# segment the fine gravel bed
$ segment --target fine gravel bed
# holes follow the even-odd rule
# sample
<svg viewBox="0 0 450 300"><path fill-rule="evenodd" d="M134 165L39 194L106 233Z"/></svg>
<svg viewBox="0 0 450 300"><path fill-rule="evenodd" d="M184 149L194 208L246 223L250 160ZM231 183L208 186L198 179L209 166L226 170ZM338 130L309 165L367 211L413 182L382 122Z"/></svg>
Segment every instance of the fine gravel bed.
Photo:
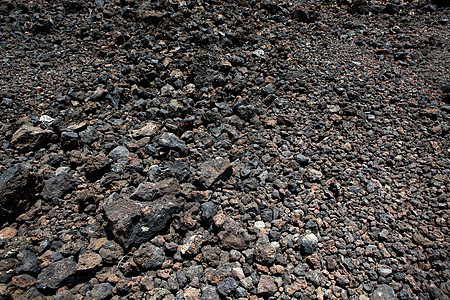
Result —
<svg viewBox="0 0 450 300"><path fill-rule="evenodd" d="M361 299L450 299L449 227L450 149L450 98L449 13L446 1L373 2L367 1L208 1L142 0L50 1L0 0L0 299Z"/></svg>

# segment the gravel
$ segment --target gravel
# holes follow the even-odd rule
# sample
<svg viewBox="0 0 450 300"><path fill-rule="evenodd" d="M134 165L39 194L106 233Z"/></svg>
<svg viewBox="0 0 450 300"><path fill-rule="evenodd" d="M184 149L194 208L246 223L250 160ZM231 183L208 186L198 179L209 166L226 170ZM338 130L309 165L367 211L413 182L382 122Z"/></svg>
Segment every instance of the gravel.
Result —
<svg viewBox="0 0 450 300"><path fill-rule="evenodd" d="M109 1L0 1L0 172L0 299L445 299L450 298L449 267L449 111L449 22L448 1L281 1Z"/></svg>

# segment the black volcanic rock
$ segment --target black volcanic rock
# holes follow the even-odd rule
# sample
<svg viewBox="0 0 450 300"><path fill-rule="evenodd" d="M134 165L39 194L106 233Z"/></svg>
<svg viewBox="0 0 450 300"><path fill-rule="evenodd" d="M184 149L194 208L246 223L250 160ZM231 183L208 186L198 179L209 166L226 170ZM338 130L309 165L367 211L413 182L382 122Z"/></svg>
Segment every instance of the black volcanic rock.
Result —
<svg viewBox="0 0 450 300"><path fill-rule="evenodd" d="M31 207L36 199L36 195L42 187L42 181L39 176L38 176L32 172L22 164L17 164L6 170L0 177L0 217L4 220L10 221L20 214L24 212Z"/></svg>

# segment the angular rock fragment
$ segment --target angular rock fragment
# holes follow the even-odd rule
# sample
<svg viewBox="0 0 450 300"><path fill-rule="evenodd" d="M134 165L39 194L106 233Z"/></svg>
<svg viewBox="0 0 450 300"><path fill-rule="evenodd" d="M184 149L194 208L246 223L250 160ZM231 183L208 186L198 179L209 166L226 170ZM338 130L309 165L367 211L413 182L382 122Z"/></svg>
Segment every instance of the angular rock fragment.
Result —
<svg viewBox="0 0 450 300"><path fill-rule="evenodd" d="M111 160L101 155L98 155L98 156L86 158L85 163L84 169L86 173L86 177L91 180L96 180L101 178L104 174L110 170L111 164Z"/></svg>
<svg viewBox="0 0 450 300"><path fill-rule="evenodd" d="M231 277L227 277L218 283L217 288L218 293L222 295L223 296L229 296L235 291L238 286L238 285L235 279Z"/></svg>
<svg viewBox="0 0 450 300"><path fill-rule="evenodd" d="M197 171L197 177L200 184L207 188L211 187L214 183L223 178L231 174L232 170L231 165L229 160L219 157L216 158L216 159L205 162L200 165Z"/></svg>
<svg viewBox="0 0 450 300"><path fill-rule="evenodd" d="M43 290L55 290L59 288L69 280L71 276L75 274L77 265L74 258L72 257L62 259L49 265L49 266L42 270L42 272L38 275L36 283L36 288Z"/></svg>
<svg viewBox="0 0 450 300"><path fill-rule="evenodd" d="M47 145L51 138L54 133L50 130L44 130L40 128L29 125L25 125L18 129L13 135L11 139L11 146L12 146L20 151L24 152L29 151L36 150Z"/></svg>
<svg viewBox="0 0 450 300"><path fill-rule="evenodd" d="M318 238L313 234L309 234L299 239L299 242L302 253L309 255L313 254L316 250L318 241Z"/></svg>
<svg viewBox="0 0 450 300"><path fill-rule="evenodd" d="M47 298L43 295L35 288L29 288L25 294L21 299L22 300L46 300Z"/></svg>
<svg viewBox="0 0 450 300"><path fill-rule="evenodd" d="M169 178L155 183L145 182L140 184L136 190L131 196L132 199L143 201L152 201L165 195L176 195L181 192L181 188L177 180L173 178Z"/></svg>
<svg viewBox="0 0 450 300"><path fill-rule="evenodd" d="M174 177L181 182L185 182L189 177L192 173L190 165L188 163L181 160L177 160L171 165L168 168L169 173Z"/></svg>
<svg viewBox="0 0 450 300"><path fill-rule="evenodd" d="M139 249L134 253L133 258L134 262L140 267L145 270L159 269L162 265L165 259L165 256L163 250L150 244L151 243L146 243L141 245Z"/></svg>
<svg viewBox="0 0 450 300"><path fill-rule="evenodd" d="M299 22L305 23L309 23L317 21L320 17L319 12L312 10L299 9L301 8L294 10L292 13L292 18L298 21Z"/></svg>
<svg viewBox="0 0 450 300"><path fill-rule="evenodd" d="M75 132L62 132L61 135L60 142L61 140L61 145L64 150L68 150L77 149L79 146L79 137L77 133Z"/></svg>
<svg viewBox="0 0 450 300"><path fill-rule="evenodd" d="M37 257L34 253L28 250L24 250L20 255L20 264L17 269L17 272L22 273L36 274L37 273L41 270L40 263L40 262Z"/></svg>
<svg viewBox="0 0 450 300"><path fill-rule="evenodd" d="M255 248L255 260L263 264L272 264L275 259L275 248L269 241L268 235L262 234L257 241Z"/></svg>
<svg viewBox="0 0 450 300"><path fill-rule="evenodd" d="M16 259L11 258L8 258L0 260L0 283L5 283L9 281L13 276L15 271L15 269L18 263Z"/></svg>
<svg viewBox="0 0 450 300"><path fill-rule="evenodd" d="M35 284L36 280L35 278L27 274L21 274L23 275L14 276L11 280L11 284L13 284L13 285L23 289L27 289Z"/></svg>
<svg viewBox="0 0 450 300"><path fill-rule="evenodd" d="M131 245L138 245L148 240L164 229L174 213L180 211L181 205L174 196L168 195L151 202L142 202L114 194L107 199L103 207L103 211L111 229L116 239L118 240L127 248Z"/></svg>
<svg viewBox="0 0 450 300"><path fill-rule="evenodd" d="M78 263L76 269L79 271L91 270L101 265L102 260L102 257L98 254L94 252L89 252L81 255L80 255L78 259Z"/></svg>
<svg viewBox="0 0 450 300"><path fill-rule="evenodd" d="M80 132L79 134L80 140L82 144L89 145L95 141L98 140L99 137L97 131L94 127L88 127L87 129Z"/></svg>
<svg viewBox="0 0 450 300"><path fill-rule="evenodd" d="M115 160L123 159L128 157L129 151L125 146L117 146L109 153L109 157L110 157Z"/></svg>
<svg viewBox="0 0 450 300"><path fill-rule="evenodd" d="M102 300L109 299L112 297L113 293L113 286L109 283L98 283L100 284L95 284L90 294L91 294L92 299L98 300Z"/></svg>
<svg viewBox="0 0 450 300"><path fill-rule="evenodd" d="M266 275L261 275L257 288L257 293L260 295L265 296L269 296L274 295L277 290L278 290L274 280L272 276Z"/></svg>
<svg viewBox="0 0 450 300"><path fill-rule="evenodd" d="M42 186L42 182L40 178L28 170L27 168L20 164L17 164L6 170L0 177L0 214L1 224L5 220L9 222L32 206L36 198L36 194Z"/></svg>
<svg viewBox="0 0 450 300"><path fill-rule="evenodd" d="M204 286L206 287L202 288L201 300L219 300L220 298L220 297L217 292L215 287L211 286Z"/></svg>
<svg viewBox="0 0 450 300"><path fill-rule="evenodd" d="M187 153L189 150L189 148L184 141L179 139L175 134L171 133L163 133L158 139L158 145L165 148L174 149L183 153Z"/></svg>
<svg viewBox="0 0 450 300"><path fill-rule="evenodd" d="M104 99L108 93L108 90L107 90L102 87L97 87L97 88L92 94L89 98L89 100L94 101L100 101Z"/></svg>
<svg viewBox="0 0 450 300"><path fill-rule="evenodd" d="M152 122L149 122L139 129L133 130L131 134L132 137L134 138L147 137L151 137L155 135L158 129L158 125L156 123Z"/></svg>
<svg viewBox="0 0 450 300"><path fill-rule="evenodd" d="M249 241L249 237L247 231L235 221L229 219L223 226L223 230L219 232L218 236L220 240L220 246L227 248L232 248L237 250L241 250L247 247Z"/></svg>
<svg viewBox="0 0 450 300"><path fill-rule="evenodd" d="M184 295L184 299L189 300L195 300L200 299L200 293L201 293L200 289L195 288L191 287L189 287L185 290Z"/></svg>
<svg viewBox="0 0 450 300"><path fill-rule="evenodd" d="M382 285L381 285L373 292L371 296L371 300L397 300L397 298L393 289L393 288L388 285L384 284Z"/></svg>
<svg viewBox="0 0 450 300"><path fill-rule="evenodd" d="M114 264L116 263L122 258L123 254L123 250L121 246L117 243L116 242L111 240L107 240L106 238L102 238L97 241L100 245L98 252L102 260L105 264ZM95 261L99 258L94 258Z"/></svg>
<svg viewBox="0 0 450 300"><path fill-rule="evenodd" d="M45 184L42 190L41 195L45 200L56 200L60 199L69 192L73 190L76 186L73 177L66 173L61 173L52 178L45 181Z"/></svg>
<svg viewBox="0 0 450 300"><path fill-rule="evenodd" d="M204 234L200 233L195 233L187 238L182 246L181 251L180 249L181 254L186 255L194 255L198 254L201 248L202 243L206 241Z"/></svg>

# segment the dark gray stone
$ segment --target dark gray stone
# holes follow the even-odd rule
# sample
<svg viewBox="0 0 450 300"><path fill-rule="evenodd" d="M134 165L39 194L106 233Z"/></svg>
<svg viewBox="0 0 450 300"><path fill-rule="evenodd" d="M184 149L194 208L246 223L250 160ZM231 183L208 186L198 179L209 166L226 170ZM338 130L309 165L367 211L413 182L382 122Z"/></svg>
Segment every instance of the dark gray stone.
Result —
<svg viewBox="0 0 450 300"><path fill-rule="evenodd" d="M64 150L69 150L78 148L79 144L79 137L77 133L73 132L62 132L61 135L60 142L61 140L61 145Z"/></svg>
<svg viewBox="0 0 450 300"><path fill-rule="evenodd" d="M14 272L15 269L18 263L19 262L15 259L11 258L7 258L5 259L1 259L0 262L0 283L5 283L9 281L15 273Z"/></svg>
<svg viewBox="0 0 450 300"><path fill-rule="evenodd" d="M159 269L162 265L165 259L164 251L159 248L150 244L151 243L146 243L141 245L139 249L134 253L133 258L134 262L141 268L144 270L155 269Z"/></svg>
<svg viewBox="0 0 450 300"><path fill-rule="evenodd" d="M119 241L127 248L133 245L138 245L147 241L163 230L171 219L173 214L177 213L181 209L181 205L173 195L167 195L162 197L151 202L142 202L133 200L129 198L120 196L113 194L107 200L102 207L105 214L106 219L109 223L109 227L117 240Z"/></svg>
<svg viewBox="0 0 450 300"><path fill-rule="evenodd" d="M46 200L55 200L60 199L69 192L75 188L75 182L72 176L66 173L61 173L52 178L45 181L44 189L42 189L41 196Z"/></svg>
<svg viewBox="0 0 450 300"><path fill-rule="evenodd" d="M39 292L36 288L32 287L27 291L25 295L22 296L21 300L46 300L47 298Z"/></svg>
<svg viewBox="0 0 450 300"><path fill-rule="evenodd" d="M99 250L99 254L101 257L102 261L106 264L114 264L118 262L123 256L123 250L121 246L117 243L116 242L111 240L106 240Z"/></svg>
<svg viewBox="0 0 450 300"><path fill-rule="evenodd" d="M35 195L42 186L42 179L31 172L21 164L17 164L6 170L0 177L0 224L6 221L13 221L16 217L24 212L32 206L36 199Z"/></svg>
<svg viewBox="0 0 450 300"><path fill-rule="evenodd" d="M309 158L301 154L297 154L295 157L296 161L302 166L306 166L307 165L311 162Z"/></svg>
<svg viewBox="0 0 450 300"><path fill-rule="evenodd" d="M212 219L216 214L218 210L218 209L217 205L210 201L208 202L206 202L201 205L202 217L203 220L206 221L211 221Z"/></svg>
<svg viewBox="0 0 450 300"><path fill-rule="evenodd" d="M116 146L109 154L109 155L112 159L117 160L125 158L127 158L128 154L129 154L129 150L124 146Z"/></svg>
<svg viewBox="0 0 450 300"><path fill-rule="evenodd" d="M202 289L201 300L219 300L220 298L219 294L217 292L215 287L211 286L207 286Z"/></svg>
<svg viewBox="0 0 450 300"><path fill-rule="evenodd" d="M311 220L309 220L304 226L305 229L308 230L309 230L314 234L318 233L319 230L318 225L317 223Z"/></svg>
<svg viewBox="0 0 450 300"><path fill-rule="evenodd" d="M108 93L108 90L107 90L102 87L98 87L92 94L89 99L89 100L94 101L99 101L104 99Z"/></svg>
<svg viewBox="0 0 450 300"><path fill-rule="evenodd" d="M184 162L180 160L176 160L172 165L170 165L168 169L171 175L181 182L185 182L189 177L191 175L192 171L188 163Z"/></svg>
<svg viewBox="0 0 450 300"><path fill-rule="evenodd" d="M91 293L92 300L103 300L111 298L113 294L113 286L109 283L99 283L101 284L96 284L94 285L92 290Z"/></svg>
<svg viewBox="0 0 450 300"><path fill-rule="evenodd" d="M47 267L38 275L36 283L36 288L43 290L55 290L67 283L76 272L76 263L73 257L69 257L58 261L51 264Z"/></svg>
<svg viewBox="0 0 450 300"><path fill-rule="evenodd" d="M301 251L305 254L309 255L314 253L316 251L317 247L318 241L317 237L313 234L308 234L300 239L299 242L301 249Z"/></svg>
<svg viewBox="0 0 450 300"><path fill-rule="evenodd" d="M88 127L87 129L79 133L80 140L82 144L90 145L92 143L97 140L98 140L98 134L96 130L92 127Z"/></svg>
<svg viewBox="0 0 450 300"><path fill-rule="evenodd" d="M235 279L231 277L227 277L221 281L217 284L217 289L218 293L224 296L228 296L232 294L236 289L238 286L238 285Z"/></svg>
<svg viewBox="0 0 450 300"><path fill-rule="evenodd" d="M247 290L244 288L240 286L236 289L236 293L237 297L242 298L247 298L248 294Z"/></svg>
<svg viewBox="0 0 450 300"><path fill-rule="evenodd" d="M187 153L189 150L189 148L184 141L180 140L175 134L171 133L163 133L158 139L158 144L159 146L171 149L177 150L181 152Z"/></svg>
<svg viewBox="0 0 450 300"><path fill-rule="evenodd" d="M19 273L30 273L34 274L38 273L41 269L40 266L40 262L37 257L34 253L28 250L24 250L20 255L21 259L20 260L20 264L16 271Z"/></svg>

